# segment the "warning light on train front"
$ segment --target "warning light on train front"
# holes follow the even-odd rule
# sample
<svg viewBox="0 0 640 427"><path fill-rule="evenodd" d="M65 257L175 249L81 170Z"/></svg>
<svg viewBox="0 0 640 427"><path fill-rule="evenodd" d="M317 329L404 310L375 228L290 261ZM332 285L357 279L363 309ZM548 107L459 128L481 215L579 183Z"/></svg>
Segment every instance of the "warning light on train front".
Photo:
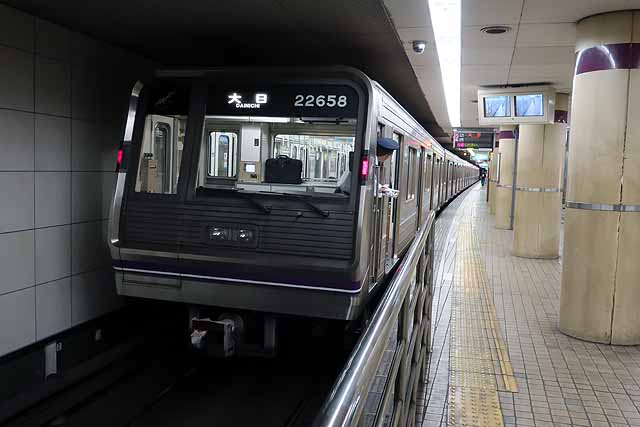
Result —
<svg viewBox="0 0 640 427"><path fill-rule="evenodd" d="M362 160L362 164L361 173L362 177L367 177L368 175L369 164L369 160L366 158Z"/></svg>
<svg viewBox="0 0 640 427"><path fill-rule="evenodd" d="M117 153L116 169L116 173L119 173L123 158L123 150L124 149L120 148Z"/></svg>

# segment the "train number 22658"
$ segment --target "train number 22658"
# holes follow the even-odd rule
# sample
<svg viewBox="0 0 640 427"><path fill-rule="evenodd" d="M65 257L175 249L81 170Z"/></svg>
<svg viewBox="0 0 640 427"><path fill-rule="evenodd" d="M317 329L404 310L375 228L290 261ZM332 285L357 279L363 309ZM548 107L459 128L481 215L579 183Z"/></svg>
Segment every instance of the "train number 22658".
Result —
<svg viewBox="0 0 640 427"><path fill-rule="evenodd" d="M294 106L299 107L338 107L342 108L347 106L347 96L343 95L316 95L318 96L310 95L306 95L298 94L295 98Z"/></svg>

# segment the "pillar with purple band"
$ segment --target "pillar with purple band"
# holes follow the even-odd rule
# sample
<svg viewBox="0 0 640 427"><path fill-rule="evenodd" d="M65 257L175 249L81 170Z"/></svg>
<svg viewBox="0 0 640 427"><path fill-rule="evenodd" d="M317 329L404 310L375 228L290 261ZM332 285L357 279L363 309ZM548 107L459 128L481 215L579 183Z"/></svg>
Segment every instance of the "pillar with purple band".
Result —
<svg viewBox="0 0 640 427"><path fill-rule="evenodd" d="M561 330L569 335L596 342L627 345L640 344L640 265L637 258L640 247L640 212L589 209L590 206L640 205L640 11L621 11L592 16L579 22L577 26L576 63L571 111L571 131L569 149L565 223L561 301L559 322Z"/></svg>

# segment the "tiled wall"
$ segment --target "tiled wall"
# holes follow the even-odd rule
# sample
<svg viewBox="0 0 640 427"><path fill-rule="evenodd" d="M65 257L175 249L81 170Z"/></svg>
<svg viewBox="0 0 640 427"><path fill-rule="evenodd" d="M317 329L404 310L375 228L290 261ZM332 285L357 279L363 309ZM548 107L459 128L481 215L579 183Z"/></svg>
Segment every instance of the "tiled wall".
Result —
<svg viewBox="0 0 640 427"><path fill-rule="evenodd" d="M142 58L10 8L0 5L0 356L118 308L123 302L116 296L105 238L117 148L121 139L129 93L136 79L143 78L149 73L151 64Z"/></svg>

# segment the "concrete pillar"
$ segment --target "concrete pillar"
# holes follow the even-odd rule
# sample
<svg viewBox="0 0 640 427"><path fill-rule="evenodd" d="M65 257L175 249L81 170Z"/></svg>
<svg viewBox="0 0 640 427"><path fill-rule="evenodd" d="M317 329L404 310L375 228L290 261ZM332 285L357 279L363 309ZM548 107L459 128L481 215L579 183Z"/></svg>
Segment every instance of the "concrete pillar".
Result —
<svg viewBox="0 0 640 427"><path fill-rule="evenodd" d="M598 15L581 20L577 26L577 59L571 111L571 127L569 151L560 317L560 329L568 335L596 342L627 345L640 344L640 76L638 61L631 60L640 47L640 12L624 11Z"/></svg>
<svg viewBox="0 0 640 427"><path fill-rule="evenodd" d="M513 250L514 255L529 258L557 258L559 254L560 220L561 216L561 183L566 137L566 123L541 125L525 124L519 126L518 155L518 171L516 193ZM557 95L556 108L560 107L556 116L566 118L567 105L567 95Z"/></svg>
<svg viewBox="0 0 640 427"><path fill-rule="evenodd" d="M515 163L515 154L516 142L514 132L516 126L500 126L498 165L497 164L498 181L496 185L495 198L495 226L499 229L511 229L512 188L513 180L513 174Z"/></svg>
<svg viewBox="0 0 640 427"><path fill-rule="evenodd" d="M489 191L489 210L490 214L495 214L495 200L497 177L497 169L498 147L495 147L490 154L489 169L487 183L487 191Z"/></svg>

